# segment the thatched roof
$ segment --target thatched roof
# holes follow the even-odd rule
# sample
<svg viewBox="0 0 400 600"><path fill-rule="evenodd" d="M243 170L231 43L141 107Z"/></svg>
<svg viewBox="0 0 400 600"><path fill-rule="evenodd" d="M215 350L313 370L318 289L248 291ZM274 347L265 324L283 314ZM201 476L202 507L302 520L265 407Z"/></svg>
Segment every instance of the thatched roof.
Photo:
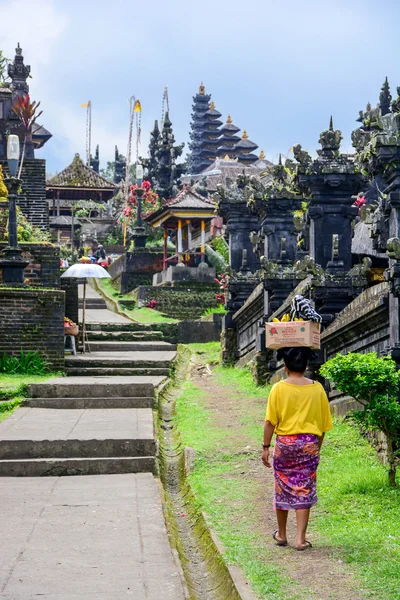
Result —
<svg viewBox="0 0 400 600"><path fill-rule="evenodd" d="M84 164L78 153L75 156L71 164L66 168L47 182L47 189L60 188L90 188L100 190L114 191L114 185L109 181L100 175L91 168Z"/></svg>

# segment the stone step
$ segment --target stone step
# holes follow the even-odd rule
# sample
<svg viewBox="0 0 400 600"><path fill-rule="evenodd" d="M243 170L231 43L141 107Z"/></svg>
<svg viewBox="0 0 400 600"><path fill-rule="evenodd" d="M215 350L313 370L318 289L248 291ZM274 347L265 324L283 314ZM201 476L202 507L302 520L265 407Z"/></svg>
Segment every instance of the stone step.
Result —
<svg viewBox="0 0 400 600"><path fill-rule="evenodd" d="M123 351L146 352L159 352L168 351L175 352L177 349L177 345L162 341L90 341L90 348L91 352L113 352L117 351L123 352Z"/></svg>
<svg viewBox="0 0 400 600"><path fill-rule="evenodd" d="M155 456L129 457L80 458L47 458L0 460L0 477L32 477L55 476L95 475L112 474L135 473L146 472L155 473Z"/></svg>
<svg viewBox="0 0 400 600"><path fill-rule="evenodd" d="M109 398L132 397L153 397L155 393L155 388L159 387L167 378L160 376L153 377L139 376L104 377L94 376L96 377L87 376L89 377L55 377L44 382L29 385L29 394L34 398Z"/></svg>
<svg viewBox="0 0 400 600"><path fill-rule="evenodd" d="M107 439L103 438L101 439L46 439L36 440L26 439L8 440L0 439L0 460L9 459L57 458L73 458L118 457L155 456L155 441L152 439L134 439L130 438L120 439L111 438ZM52 410L50 409L36 409L39 410ZM45 416L43 418L45 422Z"/></svg>
<svg viewBox="0 0 400 600"><path fill-rule="evenodd" d="M155 403L154 397L127 397L81 398L27 398L22 401L22 406L34 408L72 409L106 409L117 408L121 409L126 408L153 408Z"/></svg>
<svg viewBox="0 0 400 600"><path fill-rule="evenodd" d="M94 352L92 353L78 354L74 356L67 356L65 359L65 368L91 367L114 368L163 368L168 369L175 357L175 352L150 352L146 353L142 352L107 352Z"/></svg>
<svg viewBox="0 0 400 600"><path fill-rule="evenodd" d="M72 367L65 367L65 373L69 376L77 377L80 376L100 376L104 377L123 376L147 376L168 377L170 374L170 369L165 367L156 368L150 367L137 368L135 367L110 367L74 366Z"/></svg>
<svg viewBox="0 0 400 600"><path fill-rule="evenodd" d="M164 332L176 334L178 327L178 323L151 323L147 324L131 321L133 322L125 322L120 323L110 322L102 322L94 323L96 322L87 323L86 326L87 331L115 331L113 332L124 331L147 332L151 331Z"/></svg>
<svg viewBox="0 0 400 600"><path fill-rule="evenodd" d="M22 407L13 413L10 417L0 424L0 460L56 458L83 458L140 457L155 456L156 450L153 425L153 417L151 408L127 409L68 409L34 408Z"/></svg>
<svg viewBox="0 0 400 600"><path fill-rule="evenodd" d="M104 341L108 342L129 341L135 342L148 341L159 341L163 339L162 333L158 331L154 331L148 330L150 331L87 331L87 336L91 346L94 341Z"/></svg>
<svg viewBox="0 0 400 600"><path fill-rule="evenodd" d="M86 301L86 309L100 309L104 310L108 308L107 307L105 300L101 298L87 298ZM79 301L78 305L81 310L83 307L83 299L79 299Z"/></svg>

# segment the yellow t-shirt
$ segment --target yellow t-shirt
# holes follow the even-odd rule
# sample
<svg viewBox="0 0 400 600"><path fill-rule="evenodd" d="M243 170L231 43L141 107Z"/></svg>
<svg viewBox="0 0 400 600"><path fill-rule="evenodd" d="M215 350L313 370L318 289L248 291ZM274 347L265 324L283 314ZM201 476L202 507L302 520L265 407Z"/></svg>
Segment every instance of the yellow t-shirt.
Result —
<svg viewBox="0 0 400 600"><path fill-rule="evenodd" d="M325 432L332 429L332 422L328 399L322 385L318 382L302 386L288 383L283 380L273 385L268 400L265 420L270 422L275 428L275 435L291 435L304 433L313 434L320 436Z"/></svg>

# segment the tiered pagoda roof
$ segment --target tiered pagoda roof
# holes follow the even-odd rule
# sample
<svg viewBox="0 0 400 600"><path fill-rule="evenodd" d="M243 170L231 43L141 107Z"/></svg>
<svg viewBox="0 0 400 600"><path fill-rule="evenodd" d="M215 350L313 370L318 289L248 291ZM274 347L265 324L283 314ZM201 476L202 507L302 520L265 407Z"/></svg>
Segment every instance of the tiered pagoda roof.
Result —
<svg viewBox="0 0 400 600"><path fill-rule="evenodd" d="M242 139L234 146L233 151L239 162L243 164L251 164L257 161L258 157L252 151L258 148L258 145L248 139L248 135L246 130L243 131Z"/></svg>
<svg viewBox="0 0 400 600"><path fill-rule="evenodd" d="M217 156L223 158L226 156L231 156L234 146L240 141L240 137L236 135L240 130L240 128L233 124L232 119L230 115L228 115L226 123L221 127L220 132L222 134L219 139L219 147L217 151Z"/></svg>
<svg viewBox="0 0 400 600"><path fill-rule="evenodd" d="M189 144L190 153L188 157L188 168L191 173L199 173L204 167L204 161L201 155L205 125L207 120L205 116L206 113L209 109L209 104L211 97L211 95L205 93L205 88L203 83L201 83L198 93L193 98L191 131L189 135L191 140Z"/></svg>
<svg viewBox="0 0 400 600"><path fill-rule="evenodd" d="M203 160L202 166L202 170L208 167L215 159L217 150L219 145L220 129L219 129L223 122L218 119L221 117L221 113L217 110L216 110L214 102L210 102L209 110L204 115L205 120L202 138L202 148L200 154Z"/></svg>

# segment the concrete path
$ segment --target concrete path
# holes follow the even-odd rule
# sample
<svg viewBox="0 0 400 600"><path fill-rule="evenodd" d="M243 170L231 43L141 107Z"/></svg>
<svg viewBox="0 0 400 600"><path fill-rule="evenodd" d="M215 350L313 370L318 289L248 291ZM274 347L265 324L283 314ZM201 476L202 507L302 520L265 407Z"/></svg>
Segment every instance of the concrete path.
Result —
<svg viewBox="0 0 400 600"><path fill-rule="evenodd" d="M154 440L152 410L148 408L132 409L71 409L29 408L21 407L2 423L0 445L1 450L7 441L15 440L49 441L56 440L60 442L87 440L99 440L106 441L111 439L144 440ZM9 458L2 450L2 458Z"/></svg>
<svg viewBox="0 0 400 600"><path fill-rule="evenodd" d="M170 546L163 516L160 483L153 475L156 470L156 444L152 410L155 405L156 389L165 381L177 347L152 339L142 346L131 331L130 343L102 346L102 339L97 341L96 353L68 357L66 372L72 376L54 378L43 383L30 386L31 398L9 418L0 423L0 600L120 600L131 597L137 600L185 600L185 595L179 569ZM87 319L99 333L103 323L110 328L132 327L132 322L101 307L97 292L88 286L87 291L93 306L87 313ZM99 370L103 376L95 376Z"/></svg>
<svg viewBox="0 0 400 600"><path fill-rule="evenodd" d="M178 568L169 544L161 507L159 485L153 475L147 474L106 475L54 478L0 478L1 509L0 514L1 549L0 574L0 600L121 600L127 598L138 600L184 600L185 596Z"/></svg>
<svg viewBox="0 0 400 600"><path fill-rule="evenodd" d="M85 319L86 323L132 323L132 321L125 317L111 311L105 308L98 309L90 307L86 309ZM88 284L86 287L86 296L87 300L103 300L102 296ZM79 299L83 300L83 285L78 285L78 291ZM79 310L79 321L82 322L82 310Z"/></svg>

